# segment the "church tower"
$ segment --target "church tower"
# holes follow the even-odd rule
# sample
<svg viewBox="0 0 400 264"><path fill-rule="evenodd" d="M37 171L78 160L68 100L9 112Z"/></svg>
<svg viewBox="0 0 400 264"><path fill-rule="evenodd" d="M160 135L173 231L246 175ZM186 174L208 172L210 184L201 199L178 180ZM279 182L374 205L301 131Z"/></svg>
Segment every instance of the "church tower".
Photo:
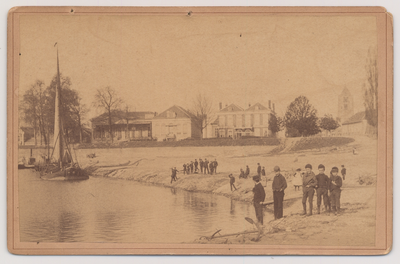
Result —
<svg viewBox="0 0 400 264"><path fill-rule="evenodd" d="M353 115L354 115L354 106L353 97L348 89L345 87L342 92L339 96L338 101L338 120L341 124L345 121Z"/></svg>

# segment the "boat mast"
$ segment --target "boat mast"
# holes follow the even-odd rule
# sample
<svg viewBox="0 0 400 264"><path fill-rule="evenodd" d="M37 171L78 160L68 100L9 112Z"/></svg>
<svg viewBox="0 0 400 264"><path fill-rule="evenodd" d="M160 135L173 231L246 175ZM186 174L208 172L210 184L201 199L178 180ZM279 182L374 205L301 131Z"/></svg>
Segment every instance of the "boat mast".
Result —
<svg viewBox="0 0 400 264"><path fill-rule="evenodd" d="M57 47L57 81L56 86L55 107L55 113L54 134L54 157L58 164L59 163L61 169L63 166L63 157L64 151L63 147L64 137L62 129L61 110L60 112L61 106L61 85L59 67L58 46ZM56 42L55 47L57 44Z"/></svg>

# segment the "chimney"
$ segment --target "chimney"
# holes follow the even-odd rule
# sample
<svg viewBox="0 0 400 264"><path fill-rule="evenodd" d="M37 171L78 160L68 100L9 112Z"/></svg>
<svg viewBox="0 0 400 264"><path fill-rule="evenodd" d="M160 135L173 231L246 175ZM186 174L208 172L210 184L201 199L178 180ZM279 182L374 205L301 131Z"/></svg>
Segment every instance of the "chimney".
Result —
<svg viewBox="0 0 400 264"><path fill-rule="evenodd" d="M269 109L271 109L271 100L268 100Z"/></svg>
<svg viewBox="0 0 400 264"><path fill-rule="evenodd" d="M219 110L222 110L222 102L220 102L219 105Z"/></svg>
<svg viewBox="0 0 400 264"><path fill-rule="evenodd" d="M249 103L249 107L251 107L251 103Z"/></svg>
<svg viewBox="0 0 400 264"><path fill-rule="evenodd" d="M275 104L274 103L272 104L273 108L274 109L272 109L274 113L275 111Z"/></svg>

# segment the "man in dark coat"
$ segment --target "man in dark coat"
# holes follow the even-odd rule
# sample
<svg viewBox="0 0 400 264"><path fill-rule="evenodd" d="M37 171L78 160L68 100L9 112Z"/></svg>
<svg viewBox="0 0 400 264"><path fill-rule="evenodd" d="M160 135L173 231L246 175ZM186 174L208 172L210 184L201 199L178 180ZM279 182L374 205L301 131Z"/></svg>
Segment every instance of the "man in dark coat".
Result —
<svg viewBox="0 0 400 264"><path fill-rule="evenodd" d="M209 167L210 175L212 175L214 171L214 164L212 161L209 163Z"/></svg>
<svg viewBox="0 0 400 264"><path fill-rule="evenodd" d="M210 172L209 171L209 167L208 166L209 162L206 158L203 165L204 167L203 171L204 169L204 174L207 174L205 173L209 174Z"/></svg>
<svg viewBox="0 0 400 264"><path fill-rule="evenodd" d="M201 173L203 173L203 165L204 163L202 159L199 159L199 162Z"/></svg>
<svg viewBox="0 0 400 264"><path fill-rule="evenodd" d="M274 212L275 220L283 217L283 207L284 191L287 187L287 183L285 177L280 173L280 169L279 165L274 167L275 176L273 180L272 187L273 192L274 208Z"/></svg>
<svg viewBox="0 0 400 264"><path fill-rule="evenodd" d="M187 174L190 174L190 165L188 162L186 165Z"/></svg>
<svg viewBox="0 0 400 264"><path fill-rule="evenodd" d="M257 163L258 167L257 168L257 173L260 178L261 176L261 168L260 163Z"/></svg>
<svg viewBox="0 0 400 264"><path fill-rule="evenodd" d="M239 178L245 178L245 175L243 169L240 169L240 173Z"/></svg>
<svg viewBox="0 0 400 264"><path fill-rule="evenodd" d="M217 173L217 169L218 163L216 159L215 158L214 165L214 171L216 175Z"/></svg>
<svg viewBox="0 0 400 264"><path fill-rule="evenodd" d="M198 162L196 158L194 164L195 168L195 172L198 172Z"/></svg>
<svg viewBox="0 0 400 264"><path fill-rule="evenodd" d="M247 178L248 177L250 173L250 170L247 164L246 167L245 178Z"/></svg>
<svg viewBox="0 0 400 264"><path fill-rule="evenodd" d="M263 204L265 197L265 191L260 181L260 177L254 175L253 180L255 183L255 185L253 189L254 197L253 201L255 209L256 217L259 224L263 225Z"/></svg>
<svg viewBox="0 0 400 264"><path fill-rule="evenodd" d="M171 180L171 185L172 183L172 181L176 181L178 179L176 175L178 171L177 172L176 167L172 168Z"/></svg>
<svg viewBox="0 0 400 264"><path fill-rule="evenodd" d="M186 174L186 164L183 164L183 174Z"/></svg>
<svg viewBox="0 0 400 264"><path fill-rule="evenodd" d="M190 173L193 174L194 166L193 160L192 162L191 160L190 167Z"/></svg>
<svg viewBox="0 0 400 264"><path fill-rule="evenodd" d="M234 184L235 182L235 177L231 174L230 173L228 177L230 178L230 185L231 191L233 191L232 188L233 186L236 191L237 189Z"/></svg>
<svg viewBox="0 0 400 264"><path fill-rule="evenodd" d="M345 169L344 165L340 166L342 167L341 172L343 179L344 180L345 180L346 172L346 167Z"/></svg>
<svg viewBox="0 0 400 264"><path fill-rule="evenodd" d="M325 207L325 211L329 213L330 211L329 200L328 193L330 182L329 177L324 173L325 171L325 167L322 163L318 166L319 172L318 176L317 174L316 176L317 182L316 188L317 196L317 214L320 214L320 209L322 197L323 197Z"/></svg>

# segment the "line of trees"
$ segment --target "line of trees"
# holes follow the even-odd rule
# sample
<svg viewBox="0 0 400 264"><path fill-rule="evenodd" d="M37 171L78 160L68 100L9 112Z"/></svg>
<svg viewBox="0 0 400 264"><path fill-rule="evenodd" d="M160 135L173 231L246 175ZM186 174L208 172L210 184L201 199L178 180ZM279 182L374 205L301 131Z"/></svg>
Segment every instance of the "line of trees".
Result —
<svg viewBox="0 0 400 264"><path fill-rule="evenodd" d="M48 144L51 136L54 131L55 101L57 79L57 75L54 75L49 86L45 87L45 84L43 80L36 80L23 95L20 107L20 111L25 122L33 127L35 144ZM83 138L83 126L82 121L89 110L82 102L80 97L77 91L71 88L72 84L70 78L61 74L60 73L61 89L61 115L63 122L64 133L68 142L82 142Z"/></svg>
<svg viewBox="0 0 400 264"><path fill-rule="evenodd" d="M285 114L283 118L278 117L276 113L272 113L269 122L269 126L272 133L276 133L286 128L286 134L288 137L309 136L317 134L323 130L332 131L339 127L339 123L330 115L325 115L324 117L320 118L317 117L317 111L310 103L308 98L304 96L299 96L288 106Z"/></svg>

